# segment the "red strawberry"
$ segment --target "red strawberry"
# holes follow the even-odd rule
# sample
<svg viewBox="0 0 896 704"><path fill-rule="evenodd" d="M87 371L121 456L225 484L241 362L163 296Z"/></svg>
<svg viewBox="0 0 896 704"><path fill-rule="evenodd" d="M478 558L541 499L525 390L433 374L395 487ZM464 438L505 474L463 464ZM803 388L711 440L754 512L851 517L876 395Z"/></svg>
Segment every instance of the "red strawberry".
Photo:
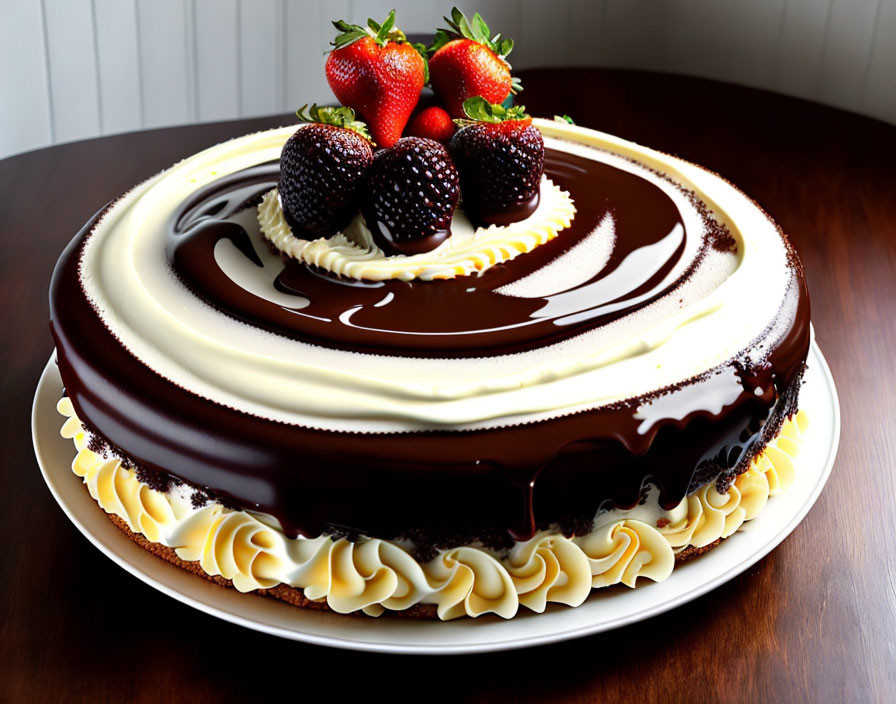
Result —
<svg viewBox="0 0 896 704"><path fill-rule="evenodd" d="M453 118L464 118L463 104L466 99L475 96L482 96L490 103L502 103L510 93L522 90L519 81L511 77L511 68L506 58L513 48L513 40L502 39L500 34L491 37L489 28L477 12L470 22L456 6L452 11L452 19L444 18L450 28L438 30L431 50L432 54L429 63L431 85Z"/></svg>
<svg viewBox="0 0 896 704"><path fill-rule="evenodd" d="M401 30L394 28L395 14L394 9L382 25L368 19L369 29L340 20L332 24L342 33L332 43L335 47L326 60L325 69L328 82L339 102L354 109L368 125L374 140L383 147L391 146L400 138L408 119L418 100L422 88L427 79L427 66L420 49L409 43Z"/></svg>
<svg viewBox="0 0 896 704"><path fill-rule="evenodd" d="M417 113L410 123L407 131L408 135L431 139L443 143L447 143L456 131L456 127L450 115L442 107L432 106L424 109Z"/></svg>
<svg viewBox="0 0 896 704"><path fill-rule="evenodd" d="M544 143L540 131L531 124L531 120L522 106L505 108L498 104L489 104L481 96L466 100L464 107L469 119L458 121L462 126L449 143L449 149L459 173L464 211L475 225L503 224L526 219L538 206L540 185L544 164Z"/></svg>

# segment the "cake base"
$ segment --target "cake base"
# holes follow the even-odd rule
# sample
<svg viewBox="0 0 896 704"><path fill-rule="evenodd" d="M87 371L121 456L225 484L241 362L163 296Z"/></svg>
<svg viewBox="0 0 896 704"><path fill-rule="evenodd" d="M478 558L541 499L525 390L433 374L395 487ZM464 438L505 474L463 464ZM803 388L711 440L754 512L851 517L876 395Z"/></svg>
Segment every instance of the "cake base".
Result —
<svg viewBox="0 0 896 704"><path fill-rule="evenodd" d="M256 591L297 606L326 605L340 614L362 611L368 615L409 611L409 616L447 620L491 613L511 619L522 606L541 613L550 601L578 607L594 589L621 583L634 588L641 577L661 583L671 575L675 564L715 546L761 512L770 496L790 485L806 419L803 412L796 413L736 480L720 492L716 478L703 484L673 508L656 514L649 493L643 508L601 513L590 530L571 534L549 530L516 544L505 554L497 554L483 546L460 544L421 561L407 547L374 537L290 537L260 515L200 499L185 486L155 488L143 482L138 466L107 455L96 443L96 436L80 421L69 398L63 396L56 408L66 419L60 431L78 450L71 470L83 479L91 497L133 541L153 554L218 584L231 585L242 593Z"/></svg>
<svg viewBox="0 0 896 704"><path fill-rule="evenodd" d="M135 543L157 557L169 563L219 586L235 589L232 581L220 575L211 575L204 571L198 561L187 561L178 557L174 549L151 541L142 535L131 530L123 519L116 515L106 513L107 518L122 532ZM271 588L254 590L252 594L275 599L300 608L337 613L329 607L325 600L318 601L307 599L302 588L281 584ZM399 611L386 610L384 614L399 618L439 620L435 604L417 604L409 608ZM725 538L721 538L704 547L688 546L675 555L676 564L690 560L710 551L721 543ZM370 618L359 611L340 615L364 618Z"/></svg>
<svg viewBox="0 0 896 704"><path fill-rule="evenodd" d="M751 568L785 539L804 520L828 481L838 446L840 418L835 386L820 350L813 344L800 404L811 410L811 423L801 442L794 483L781 498L771 501L759 520L704 558L677 567L674 578L639 589L618 589L593 596L574 611L551 607L543 614L507 620L490 618L484 623L466 618L446 627L434 619L359 618L349 621L320 613L321 609L289 609L288 603L276 598L252 599L234 590L219 589L215 580L195 580L190 571L172 569L112 524L80 482L72 480L72 442L60 437L56 404L63 391L54 359L49 359L36 389L32 413L32 432L38 465L52 496L79 532L112 562L148 586L195 610L235 625L288 640L368 652L451 654L491 652L557 642L629 625L686 604ZM345 624L354 625L348 634Z"/></svg>
<svg viewBox="0 0 896 704"><path fill-rule="evenodd" d="M157 557L169 563L219 586L235 589L233 581L220 575L211 575L204 571L198 561L189 561L181 559L172 548L150 541L146 537L131 530L123 519L114 514L106 513L107 518L122 532L135 543ZM271 588L253 590L250 594L276 599L296 607L335 613L324 600L318 601L307 599L302 588L281 584ZM418 604L401 611L385 612L405 618L438 620L437 607L432 604ZM339 615L344 616L366 617L361 611Z"/></svg>

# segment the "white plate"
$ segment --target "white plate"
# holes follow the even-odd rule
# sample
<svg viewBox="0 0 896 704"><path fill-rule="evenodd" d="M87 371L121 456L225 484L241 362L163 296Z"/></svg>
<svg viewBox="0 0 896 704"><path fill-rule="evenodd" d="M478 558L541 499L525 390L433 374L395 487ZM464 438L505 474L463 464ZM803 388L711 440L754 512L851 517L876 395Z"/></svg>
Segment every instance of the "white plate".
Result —
<svg viewBox="0 0 896 704"><path fill-rule="evenodd" d="M439 654L481 652L526 647L584 636L636 622L675 608L717 587L750 567L777 546L804 518L819 495L831 471L839 441L840 425L839 405L834 384L822 354L813 341L799 404L809 413L809 427L797 463L796 481L786 492L771 499L759 517L703 557L679 565L664 583L641 581L636 589L616 588L594 592L579 608L552 605L541 615L522 608L515 618L505 621L493 616L444 622L382 617L347 616L296 608L280 602L214 585L158 558L136 545L110 522L69 467L74 455L73 444L59 435L62 418L54 409L63 389L53 357L48 363L37 386L32 413L32 432L36 456L50 491L73 523L100 550L134 576L170 596L214 616L265 633L311 643L366 651Z"/></svg>

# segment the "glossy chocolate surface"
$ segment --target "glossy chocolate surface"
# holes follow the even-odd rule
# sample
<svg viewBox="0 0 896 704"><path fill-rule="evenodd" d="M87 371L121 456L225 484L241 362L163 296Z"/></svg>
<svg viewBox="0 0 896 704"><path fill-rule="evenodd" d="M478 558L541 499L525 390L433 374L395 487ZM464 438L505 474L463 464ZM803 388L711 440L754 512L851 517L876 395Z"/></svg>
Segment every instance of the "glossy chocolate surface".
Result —
<svg viewBox="0 0 896 704"><path fill-rule="evenodd" d="M668 293L682 282L685 275L664 288L656 287L680 259L685 246L685 228L674 202L652 182L608 165L563 152L548 151L546 171L552 180L571 194L578 209L572 226L552 241L505 265L495 266L478 276L431 282L415 281L361 282L332 275L289 259L274 283L281 292L296 294L297 307L291 309L247 293L221 271L214 259L214 242L227 237L259 265L246 232L225 219L275 186L279 169L275 163L243 171L218 181L189 198L174 216L168 233L174 268L190 289L220 309L255 325L298 339L327 346L389 354L444 357L510 353L538 347L565 339L622 317ZM611 208L616 222L616 245L606 266L582 284L545 298L523 298L503 295L496 290L538 270L580 242L592 232ZM615 275L621 262L636 252L650 273L642 282Z"/></svg>
<svg viewBox="0 0 896 704"><path fill-rule="evenodd" d="M486 430L371 434L331 432L273 422L210 402L169 382L141 363L115 340L84 296L77 274L80 249L95 219L74 239L59 260L51 288L51 317L61 374L78 414L89 426L147 471L176 477L233 505L274 514L289 533L311 535L334 529L385 537L410 534L440 546L472 536L525 538L549 524L581 525L602 508L634 506L649 482L659 487L661 505L673 507L694 487L719 476L721 484L741 470L793 409L809 341L809 304L801 269L792 256L794 318L788 331L759 364L741 359L652 399L643 399L530 424ZM175 271L198 296L234 317L296 339L332 347L400 356L461 357L499 354L541 347L604 324L666 295L682 281L657 290L658 284L680 259L688 233L672 200L651 182L614 167L549 150L544 171L555 183L570 191L578 210L572 227L550 243L475 278L464 277L450 281L361 283L343 280L290 261L276 279L277 289L310 300L308 306L291 311L247 293L220 271L214 260L214 242L226 237L259 266L252 242L239 225L223 220L277 183L278 166L270 163L224 178L188 199L171 221L167 251ZM615 214L617 241L610 260L595 278L552 297L551 315L538 315L549 300L505 297L494 290L539 269L588 235L610 209ZM655 255L645 258L650 269L637 285L599 286L629 253L646 248ZM716 414L687 400L698 385L704 398L725 397L723 410ZM679 421L665 409L684 404L689 410ZM725 239L709 225L708 248Z"/></svg>

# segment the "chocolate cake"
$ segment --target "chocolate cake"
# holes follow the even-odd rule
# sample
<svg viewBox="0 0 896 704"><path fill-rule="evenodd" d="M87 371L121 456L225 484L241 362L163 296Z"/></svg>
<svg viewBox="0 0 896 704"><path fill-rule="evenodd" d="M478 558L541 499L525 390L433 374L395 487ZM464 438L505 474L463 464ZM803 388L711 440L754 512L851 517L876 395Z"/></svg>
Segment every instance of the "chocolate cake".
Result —
<svg viewBox="0 0 896 704"><path fill-rule="evenodd" d="M247 135L190 157L118 198L91 219L62 254L50 285L51 326L66 394L59 407L68 418L63 431L79 448L73 467L102 507L139 539L243 591L294 588L293 603L324 603L338 612L431 611L444 618L493 612L509 618L523 605L540 612L550 600L576 605L595 587L669 577L674 560L715 544L759 512L768 496L786 483L805 418L797 415L799 387L809 345L809 302L801 266L786 237L762 209L724 179L688 162L594 131L558 122L534 120L544 140L544 171L536 210L512 224L475 227L459 206L448 239L436 249L409 257L381 251L359 213L343 234L307 240L288 228L278 199L279 156L294 127Z"/></svg>

